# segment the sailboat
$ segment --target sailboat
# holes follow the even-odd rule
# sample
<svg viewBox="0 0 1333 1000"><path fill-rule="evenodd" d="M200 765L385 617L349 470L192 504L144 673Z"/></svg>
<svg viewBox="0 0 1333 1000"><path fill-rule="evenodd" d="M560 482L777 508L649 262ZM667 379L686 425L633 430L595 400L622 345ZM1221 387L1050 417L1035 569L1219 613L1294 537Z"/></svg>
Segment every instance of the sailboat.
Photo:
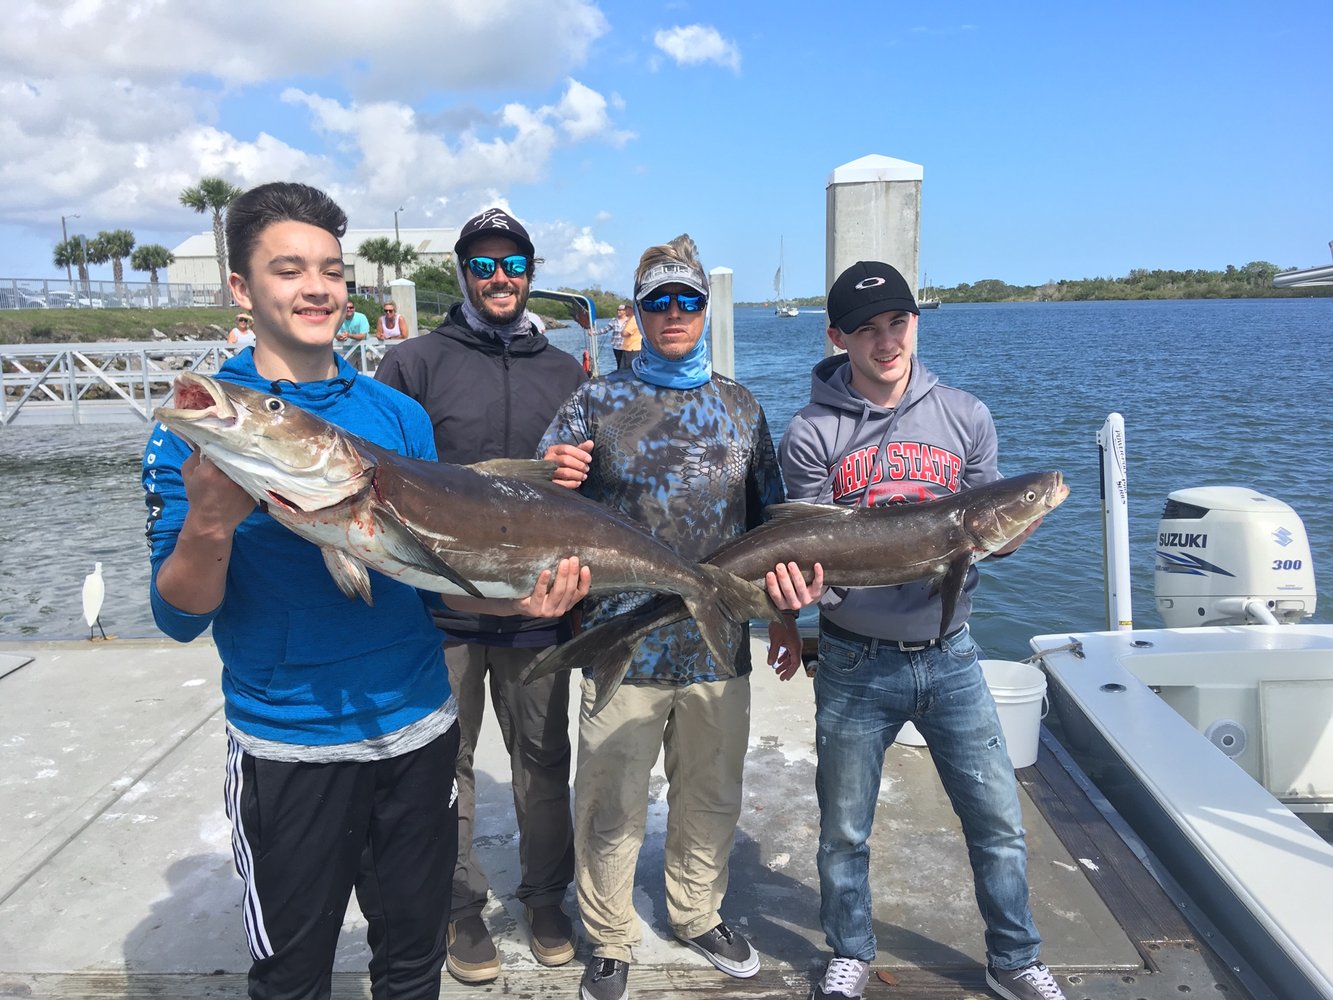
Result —
<svg viewBox="0 0 1333 1000"><path fill-rule="evenodd" d="M776 295L775 315L779 317L795 317L799 315L799 308L793 303L785 299L783 295L783 273L784 265L782 240L780 237L780 262L774 278L774 287Z"/></svg>
<svg viewBox="0 0 1333 1000"><path fill-rule="evenodd" d="M924 286L918 299L918 309L935 309L940 307L941 299L936 295L931 295L928 275L924 275Z"/></svg>

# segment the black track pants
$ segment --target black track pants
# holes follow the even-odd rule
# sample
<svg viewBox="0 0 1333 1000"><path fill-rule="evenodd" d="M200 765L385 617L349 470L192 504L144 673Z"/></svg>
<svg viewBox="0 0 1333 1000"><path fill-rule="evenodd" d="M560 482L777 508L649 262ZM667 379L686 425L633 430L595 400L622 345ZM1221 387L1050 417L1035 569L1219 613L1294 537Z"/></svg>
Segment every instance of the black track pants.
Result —
<svg viewBox="0 0 1333 1000"><path fill-rule="evenodd" d="M321 1000L330 996L332 967L338 938L353 887L369 926L371 991L376 1000L415 1000L439 997L452 876L457 854L457 812L452 792L459 733L457 725L425 747L392 759L363 763L308 764L275 762L247 755L233 741L229 745L226 791L236 867L245 883L244 923L253 963L249 975L249 996L255 1000Z"/></svg>

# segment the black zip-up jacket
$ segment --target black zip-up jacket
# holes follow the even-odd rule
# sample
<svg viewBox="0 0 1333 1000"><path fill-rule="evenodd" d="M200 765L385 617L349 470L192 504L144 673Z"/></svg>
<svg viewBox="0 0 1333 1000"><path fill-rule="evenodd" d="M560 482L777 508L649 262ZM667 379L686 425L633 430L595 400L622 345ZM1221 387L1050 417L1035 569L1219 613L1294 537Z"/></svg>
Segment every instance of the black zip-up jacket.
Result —
<svg viewBox="0 0 1333 1000"><path fill-rule="evenodd" d="M576 358L553 346L543 334L516 337L507 345L497 336L468 327L460 305L454 305L440 327L390 347L378 366L375 378L417 400L431 417L439 461L465 465L497 458L532 458L556 410L588 378ZM436 623L453 640L491 645L533 647L550 645L567 637L567 631L553 627L550 619L479 615L446 609L435 611Z"/></svg>

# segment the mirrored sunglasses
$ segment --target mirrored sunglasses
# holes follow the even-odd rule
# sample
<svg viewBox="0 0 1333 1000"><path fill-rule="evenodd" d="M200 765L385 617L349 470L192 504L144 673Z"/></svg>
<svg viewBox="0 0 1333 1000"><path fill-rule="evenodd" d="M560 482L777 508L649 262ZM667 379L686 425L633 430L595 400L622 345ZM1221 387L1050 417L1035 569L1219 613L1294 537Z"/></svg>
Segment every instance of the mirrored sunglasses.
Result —
<svg viewBox="0 0 1333 1000"><path fill-rule="evenodd" d="M669 293L639 300L639 305L644 312L655 313L662 313L668 311L673 298L682 312L692 313L704 310L707 304L707 296L697 294L675 293Z"/></svg>
<svg viewBox="0 0 1333 1000"><path fill-rule="evenodd" d="M511 255L498 260L492 257L476 256L467 259L465 263L475 278L484 280L490 278L495 274L497 265L501 268L506 276L513 278L524 276L528 272L531 262L527 256L521 255Z"/></svg>

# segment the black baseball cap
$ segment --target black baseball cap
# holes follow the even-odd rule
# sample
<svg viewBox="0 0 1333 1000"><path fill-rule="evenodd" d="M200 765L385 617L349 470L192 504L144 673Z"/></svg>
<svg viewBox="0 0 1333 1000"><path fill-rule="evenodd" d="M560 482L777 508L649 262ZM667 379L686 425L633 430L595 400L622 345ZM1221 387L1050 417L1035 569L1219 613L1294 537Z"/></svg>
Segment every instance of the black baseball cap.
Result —
<svg viewBox="0 0 1333 1000"><path fill-rule="evenodd" d="M468 220L463 227L454 248L459 257L465 257L468 246L477 239L485 236L494 235L507 237L517 244L521 252L530 258L535 256L535 249L524 226L500 208L491 208Z"/></svg>
<svg viewBox="0 0 1333 1000"><path fill-rule="evenodd" d="M842 272L834 283L827 297L827 311L830 323L845 334L849 334L870 318L885 312L906 311L919 315L919 309L909 285L898 270L889 264L877 261L858 261Z"/></svg>

